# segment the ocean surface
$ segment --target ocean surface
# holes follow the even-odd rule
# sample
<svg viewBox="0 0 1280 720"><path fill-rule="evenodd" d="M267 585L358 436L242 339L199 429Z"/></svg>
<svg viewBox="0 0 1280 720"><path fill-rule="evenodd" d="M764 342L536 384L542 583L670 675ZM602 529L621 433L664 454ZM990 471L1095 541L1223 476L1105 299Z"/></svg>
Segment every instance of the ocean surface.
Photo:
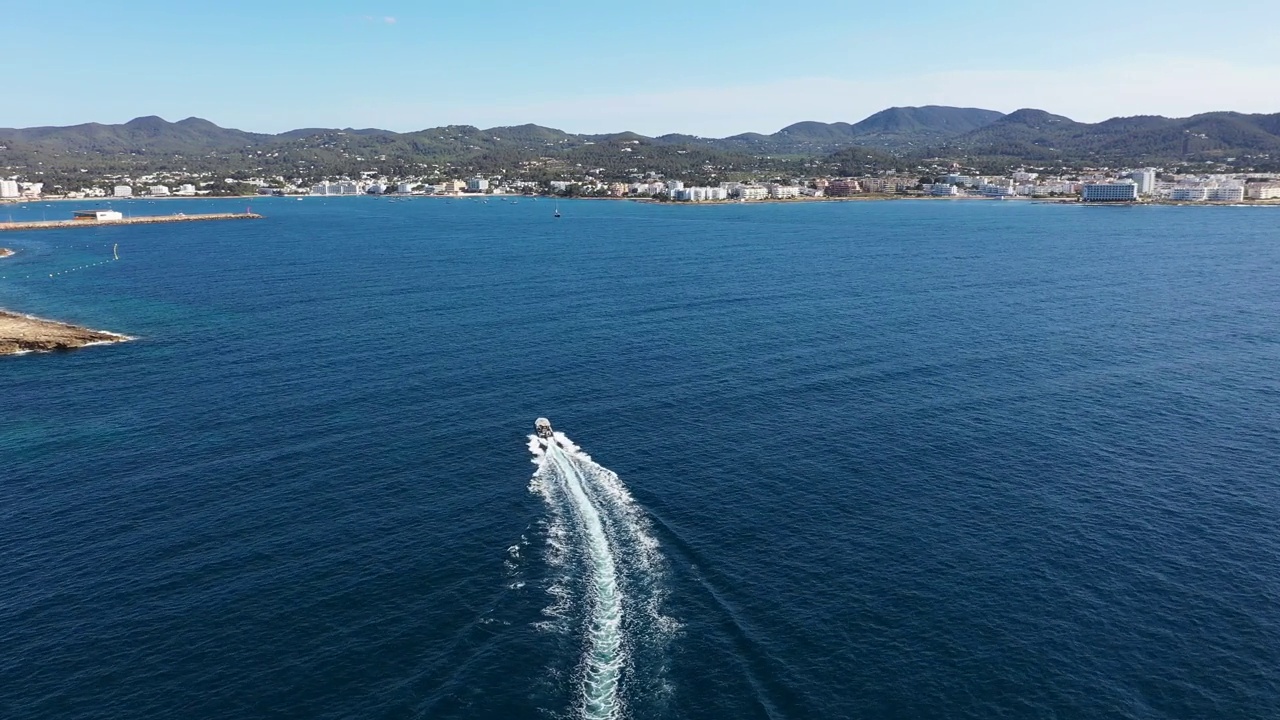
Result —
<svg viewBox="0 0 1280 720"><path fill-rule="evenodd" d="M601 202L537 200L254 199L263 220L4 233L0 244L21 251L0 264L0 306L136 336L134 343L0 359L0 718L775 718L1280 718L1280 210L1230 207L1076 207L1006 202L889 202L697 207ZM129 214L244 210L245 200L115 203ZM62 217L92 202L3 207L16 218ZM551 418L558 441L530 440L536 416Z"/></svg>

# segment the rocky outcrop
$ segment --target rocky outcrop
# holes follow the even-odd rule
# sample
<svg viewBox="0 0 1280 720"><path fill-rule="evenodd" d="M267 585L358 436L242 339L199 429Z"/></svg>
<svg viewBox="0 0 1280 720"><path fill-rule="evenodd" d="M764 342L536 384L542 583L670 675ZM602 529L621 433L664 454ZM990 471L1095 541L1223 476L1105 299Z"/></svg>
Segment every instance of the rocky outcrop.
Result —
<svg viewBox="0 0 1280 720"><path fill-rule="evenodd" d="M0 258L3 258L11 256L15 254L15 251L7 248L0 248Z"/></svg>
<svg viewBox="0 0 1280 720"><path fill-rule="evenodd" d="M23 315L0 310L0 355L14 354L24 352L44 352L69 350L95 344L123 342L131 339L126 336Z"/></svg>

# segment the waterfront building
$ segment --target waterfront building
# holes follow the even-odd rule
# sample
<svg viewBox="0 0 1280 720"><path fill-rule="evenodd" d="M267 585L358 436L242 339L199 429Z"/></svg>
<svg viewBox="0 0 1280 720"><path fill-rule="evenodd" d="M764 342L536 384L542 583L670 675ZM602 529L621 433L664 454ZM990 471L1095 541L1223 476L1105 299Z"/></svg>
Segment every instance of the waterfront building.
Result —
<svg viewBox="0 0 1280 720"><path fill-rule="evenodd" d="M131 197L133 194L133 190L131 186L125 185L118 185L113 187L113 197Z"/></svg>
<svg viewBox="0 0 1280 720"><path fill-rule="evenodd" d="M1202 186L1196 185L1189 185L1175 187L1170 191L1169 196L1170 200L1178 201L1193 202L1203 201L1207 199L1208 195L1208 189Z"/></svg>
<svg viewBox="0 0 1280 720"><path fill-rule="evenodd" d="M466 184L462 180L454 179L445 182L440 186L440 194L457 194L462 192L466 188Z"/></svg>
<svg viewBox="0 0 1280 720"><path fill-rule="evenodd" d="M1230 185L1207 188L1205 200L1212 202L1242 202L1244 198L1245 187L1237 185Z"/></svg>
<svg viewBox="0 0 1280 720"><path fill-rule="evenodd" d="M169 187L164 185L155 185L148 188L148 194L152 196L169 196L171 193Z"/></svg>
<svg viewBox="0 0 1280 720"><path fill-rule="evenodd" d="M1154 193L1156 189L1156 173L1154 169L1149 168L1132 172L1129 177L1136 183L1139 195L1150 195Z"/></svg>
<svg viewBox="0 0 1280 720"><path fill-rule="evenodd" d="M800 194L800 188L796 186L773 184L768 189L770 199L789 199L798 197Z"/></svg>
<svg viewBox="0 0 1280 720"><path fill-rule="evenodd" d="M470 192L477 192L482 193L488 190L490 185L489 180L479 176L468 179L467 184L467 190Z"/></svg>
<svg viewBox="0 0 1280 720"><path fill-rule="evenodd" d="M700 202L727 200L727 193L723 188L715 187L690 187L677 189L672 192L672 198L677 201Z"/></svg>
<svg viewBox="0 0 1280 720"><path fill-rule="evenodd" d="M896 179L890 178L864 178L858 181L862 191L870 193L876 193L891 194L897 191L897 183Z"/></svg>
<svg viewBox="0 0 1280 720"><path fill-rule="evenodd" d="M850 179L837 179L829 181L826 185L825 190L826 196L833 197L847 197L861 192L862 190L857 180Z"/></svg>
<svg viewBox="0 0 1280 720"><path fill-rule="evenodd" d="M932 184L925 184L922 186L925 193L931 196L959 196L959 190L956 186L949 183L934 183Z"/></svg>
<svg viewBox="0 0 1280 720"><path fill-rule="evenodd" d="M1247 199L1259 200L1280 199L1280 183L1273 182L1267 183L1250 183L1245 187Z"/></svg>
<svg viewBox="0 0 1280 720"><path fill-rule="evenodd" d="M738 187L735 193L735 197L744 201L753 200L762 200L769 197L770 193L768 188L757 186L748 186L744 185Z"/></svg>
<svg viewBox="0 0 1280 720"><path fill-rule="evenodd" d="M982 195L990 197L1000 197L1013 196L1015 192L1012 181L1004 181L1000 182L989 182L979 185L979 190Z"/></svg>
<svg viewBox="0 0 1280 720"><path fill-rule="evenodd" d="M1122 182L1120 183L1085 183L1082 190L1082 200L1086 202L1132 202L1138 199L1137 185L1131 182Z"/></svg>
<svg viewBox="0 0 1280 720"><path fill-rule="evenodd" d="M181 184L175 195L192 196L196 194L196 187L192 184Z"/></svg>
<svg viewBox="0 0 1280 720"><path fill-rule="evenodd" d="M18 182L14 180L0 180L0 198L8 199L12 199L20 197L20 190Z"/></svg>

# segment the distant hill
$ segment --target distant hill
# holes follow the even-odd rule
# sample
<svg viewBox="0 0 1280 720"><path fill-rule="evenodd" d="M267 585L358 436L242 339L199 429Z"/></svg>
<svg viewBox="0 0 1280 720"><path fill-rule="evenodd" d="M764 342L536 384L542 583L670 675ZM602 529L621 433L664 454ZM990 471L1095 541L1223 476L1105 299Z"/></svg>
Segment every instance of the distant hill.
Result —
<svg viewBox="0 0 1280 720"><path fill-rule="evenodd" d="M993 163L1028 162L1106 165L1115 164L1140 164L1159 165L1171 163L1222 162L1232 159L1242 164L1268 166L1280 161L1280 113L1269 115L1251 115L1229 112L1214 112L1178 119L1150 116L1114 118L1095 124L1082 123L1037 109L1021 109L985 126L939 142L928 148L926 154L943 157L963 156L981 158Z"/></svg>
<svg viewBox="0 0 1280 720"><path fill-rule="evenodd" d="M192 117L172 124L158 117L149 116L135 119L121 125L106 125L94 123L65 127L41 127L22 129L0 129L0 143L18 145L48 153L112 154L119 153L183 154L256 145L267 141L274 136L222 128L206 120Z"/></svg>

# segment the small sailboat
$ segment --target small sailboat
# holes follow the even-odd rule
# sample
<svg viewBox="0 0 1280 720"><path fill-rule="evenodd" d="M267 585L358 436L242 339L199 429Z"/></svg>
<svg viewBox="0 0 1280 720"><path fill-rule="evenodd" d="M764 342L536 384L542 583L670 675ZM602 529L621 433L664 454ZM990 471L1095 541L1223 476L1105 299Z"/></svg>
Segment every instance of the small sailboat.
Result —
<svg viewBox="0 0 1280 720"><path fill-rule="evenodd" d="M555 218L559 218L561 217L561 213L558 209L558 202L555 207L554 216Z"/></svg>

